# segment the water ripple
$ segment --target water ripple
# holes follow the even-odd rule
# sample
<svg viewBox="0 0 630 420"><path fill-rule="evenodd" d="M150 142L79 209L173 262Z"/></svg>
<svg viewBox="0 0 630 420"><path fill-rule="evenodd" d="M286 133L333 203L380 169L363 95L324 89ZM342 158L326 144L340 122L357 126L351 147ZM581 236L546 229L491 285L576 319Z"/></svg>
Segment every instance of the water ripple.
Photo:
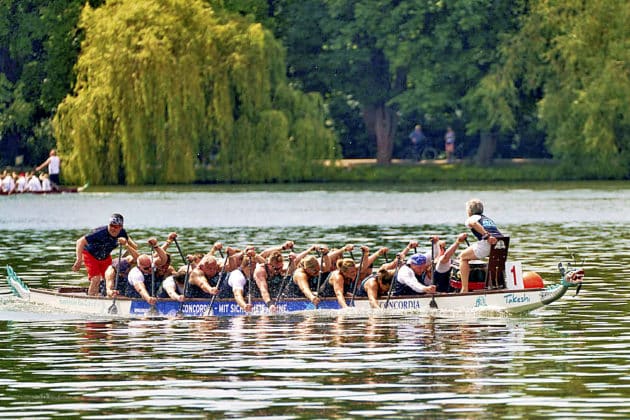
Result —
<svg viewBox="0 0 630 420"><path fill-rule="evenodd" d="M576 211L574 199L585 191L557 194L521 190L504 214L511 215L529 199L533 213L557 206L557 212L528 223L508 222L505 229L511 235L510 256L550 280L557 279L557 261L584 260L587 276L583 290L536 312L519 316L463 314L336 313L177 320L115 320L53 311L0 295L0 418L49 418L54 417L109 418L256 418L283 419L372 417L379 418L625 418L630 417L629 389L630 343L630 238L626 237L630 222L611 218L594 223L591 217L565 222L555 220L562 211L572 216L627 198L627 192L589 190L593 201ZM436 224L370 223L370 217L348 226L270 226L266 227L204 226L178 228L184 253L205 250L214 240L262 247L298 238L298 249L323 240L332 245L357 243L401 249L410 238L428 238L428 233L437 233L451 241L461 230L461 220ZM85 285L84 275L71 272L74 240L85 232L83 226L68 229L10 229L0 231L0 261L13 266L32 286ZM144 240L153 234L163 239L171 229L167 223L133 230L134 237ZM145 198L149 203L178 196L158 192ZM448 202L477 191L458 191L444 195ZM350 196L349 201L366 199L363 193ZM552 200L547 205L536 202L535 197Z"/></svg>

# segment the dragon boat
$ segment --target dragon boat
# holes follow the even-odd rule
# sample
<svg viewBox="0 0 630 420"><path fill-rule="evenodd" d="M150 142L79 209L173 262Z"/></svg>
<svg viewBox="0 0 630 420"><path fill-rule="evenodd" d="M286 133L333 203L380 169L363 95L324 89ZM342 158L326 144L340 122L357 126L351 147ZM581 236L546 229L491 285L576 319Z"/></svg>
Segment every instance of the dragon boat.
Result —
<svg viewBox="0 0 630 420"><path fill-rule="evenodd" d="M55 189L47 191L35 191L13 192L10 194L4 191L0 191L0 195L51 195L58 194L79 193L85 191L89 186L89 182L83 185L78 187L68 187L60 186Z"/></svg>
<svg viewBox="0 0 630 420"><path fill-rule="evenodd" d="M378 300L380 309L372 309L367 298L363 297L348 298L347 303L352 307L346 310L411 312L433 311L476 312L496 312L512 314L528 312L543 307L563 297L570 288L576 287L576 296L582 284L584 273L583 269L559 264L560 279L557 283L544 286L541 282L516 282L496 288L488 283L486 288L472 287L469 293L439 293L428 295L400 296L383 297ZM12 292L18 298L31 303L68 312L99 316L110 316L130 318L183 316L188 317L257 315L271 314L269 310L261 299L252 300L253 310L246 314L233 299L187 299L183 302L167 299L159 299L153 307L143 300L124 297L111 298L98 296L86 296L87 288L79 287L61 287L54 289L29 288L9 265L7 268L7 281ZM276 310L273 314L342 309L335 298L323 298L317 307L305 298L279 298L276 302Z"/></svg>

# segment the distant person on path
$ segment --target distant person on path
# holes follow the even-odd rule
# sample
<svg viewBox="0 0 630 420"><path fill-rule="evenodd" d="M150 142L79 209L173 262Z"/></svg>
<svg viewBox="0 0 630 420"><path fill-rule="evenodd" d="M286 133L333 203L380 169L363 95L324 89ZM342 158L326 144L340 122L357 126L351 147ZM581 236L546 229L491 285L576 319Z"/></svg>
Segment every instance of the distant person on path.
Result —
<svg viewBox="0 0 630 420"><path fill-rule="evenodd" d="M57 155L55 149L51 149L48 157L43 163L36 167L36 171L40 171L43 167L48 166L48 172L50 180L54 187L60 184L59 173L60 175L60 159Z"/></svg>
<svg viewBox="0 0 630 420"><path fill-rule="evenodd" d="M449 126L444 136L445 144L445 148L447 163L451 163L454 161L455 143L455 137L456 139L455 133L451 127Z"/></svg>
<svg viewBox="0 0 630 420"><path fill-rule="evenodd" d="M119 246L118 238L124 238L129 240L126 232L123 227L124 219L122 215L115 213L110 216L108 225L99 227L95 229L90 233L81 237L76 243L76 260L72 267L73 271L79 271L83 263L87 269L89 282L88 295L93 296L98 294L100 282L104 280L106 270L112 264L111 252Z"/></svg>
<svg viewBox="0 0 630 420"><path fill-rule="evenodd" d="M415 126L414 130L409 134L409 138L411 142L412 151L416 160L419 160L422 148L426 140L426 137L423 132L420 124Z"/></svg>

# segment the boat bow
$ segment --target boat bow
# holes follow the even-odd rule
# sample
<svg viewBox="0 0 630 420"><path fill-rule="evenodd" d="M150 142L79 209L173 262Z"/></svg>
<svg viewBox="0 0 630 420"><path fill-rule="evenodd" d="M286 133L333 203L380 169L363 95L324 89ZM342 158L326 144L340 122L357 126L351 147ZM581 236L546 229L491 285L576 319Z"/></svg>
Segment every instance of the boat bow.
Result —
<svg viewBox="0 0 630 420"><path fill-rule="evenodd" d="M126 317L163 316L169 317L182 315L195 317L206 316L233 316L246 314L233 299L189 299L183 303L170 299L159 299L156 305L152 307L142 299L133 299L122 297L115 299L99 296L87 296L85 288L77 287L63 287L56 290L30 289L11 267L7 265L7 282L14 295L31 303L40 304L68 311L109 316L113 315ZM479 290L464 294L452 293L442 293L434 295L397 296L387 300L379 300L380 308L402 311L440 310L445 311L495 311L511 313L520 313L534 310L558 300L572 287L576 287L576 295L582 284L585 270L568 265L566 269L560 263L559 267L561 278L559 283L545 287L517 289L495 289ZM305 298L286 298L277 303L278 313L284 313L324 309L331 310L341 310L337 298L324 298L317 309ZM257 299L254 303L254 310L249 314L268 314L269 310L261 299ZM361 310L372 310L369 300L365 298L356 298L353 303L355 308Z"/></svg>
<svg viewBox="0 0 630 420"><path fill-rule="evenodd" d="M541 299L543 304L547 305L561 298L566 293L569 288L576 287L576 295L578 294L583 283L584 272L584 268L574 268L569 264L566 269L562 263L558 263L558 268L561 275L561 279L560 283L547 287L541 294Z"/></svg>
<svg viewBox="0 0 630 420"><path fill-rule="evenodd" d="M30 290L26 284L19 278L12 268L13 267L6 265L7 275L7 281L10 288L13 294L18 297L23 299L28 300L30 296Z"/></svg>

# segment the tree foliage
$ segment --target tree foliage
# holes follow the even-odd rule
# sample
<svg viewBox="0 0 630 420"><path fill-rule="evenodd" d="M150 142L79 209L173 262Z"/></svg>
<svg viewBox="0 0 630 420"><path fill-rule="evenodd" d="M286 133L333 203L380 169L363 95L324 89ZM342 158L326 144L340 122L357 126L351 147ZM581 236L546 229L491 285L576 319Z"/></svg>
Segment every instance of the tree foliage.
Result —
<svg viewBox="0 0 630 420"><path fill-rule="evenodd" d="M10 161L16 153L24 154L26 163L35 164L48 156L48 151L54 144L50 122L58 104L69 91L74 79L72 69L78 54L80 35L76 30L76 25L81 8L86 1L80 0L60 0L52 2L37 0L5 0L0 3L0 134L5 152L5 161ZM91 2L99 5L100 0Z"/></svg>
<svg viewBox="0 0 630 420"><path fill-rule="evenodd" d="M391 159L393 138L398 132L398 119L419 118L410 125L420 122L442 130L458 121L460 125L473 124L476 117L473 109L469 110L463 100L466 94L478 84L496 58L495 50L502 35L515 30L518 16L524 11L521 2L470 0L457 0L450 2L436 2L427 0L389 1L336 0L328 1L315 0L297 1L283 1L278 30L289 48L291 73L307 84L332 92L342 92L361 105L367 128L378 143L377 157L382 161ZM407 126L403 128L405 140L411 127ZM310 37L301 31L308 27ZM317 49L315 41L322 42Z"/></svg>
<svg viewBox="0 0 630 420"><path fill-rule="evenodd" d="M469 144L485 138L488 144L545 154L544 139L556 158L595 177L627 177L630 172L628 35L629 5L619 0L554 1L454 0L449 2L424 0L195 0L185 4L182 0L90 0L81 16L86 0L2 0L0 4L0 159L9 164L17 153L25 155L27 165L40 162L54 144L53 127L64 162L65 181L76 182L88 179L95 183L154 183L191 181L195 164L214 165L220 181L275 181L308 179L317 175L317 162L340 153L331 128L343 138L345 150L357 156L378 155L380 162L390 159L395 139L403 143L412 125L420 121L434 136L450 124L458 128L458 142L463 141L463 128L467 127ZM299 91L318 91L322 95L304 94Z"/></svg>
<svg viewBox="0 0 630 420"><path fill-rule="evenodd" d="M480 86L470 97L484 116L486 124L494 124L508 129L513 128L515 117L525 102L535 101L541 122L548 135L548 145L553 154L573 170L596 177L611 177L628 176L630 172L630 58L628 23L630 19L630 4L620 0L600 0L552 2L539 0L532 3L530 12L524 17L522 28L512 37L506 39L502 46L500 64L485 76Z"/></svg>
<svg viewBox="0 0 630 420"><path fill-rule="evenodd" d="M55 130L61 152L69 156L65 168L77 180L89 179L96 184L186 183L194 180L194 168L199 156L205 162L213 152L223 181L259 181L303 179L318 160L336 157L336 141L333 133L324 126L325 110L320 100L290 88L284 74L284 49L262 25L212 9L200 0L116 0L96 9L86 6L81 16L80 28L86 32L77 66L77 81L74 93L64 100L55 119ZM310 144L306 150L302 145L298 138Z"/></svg>

